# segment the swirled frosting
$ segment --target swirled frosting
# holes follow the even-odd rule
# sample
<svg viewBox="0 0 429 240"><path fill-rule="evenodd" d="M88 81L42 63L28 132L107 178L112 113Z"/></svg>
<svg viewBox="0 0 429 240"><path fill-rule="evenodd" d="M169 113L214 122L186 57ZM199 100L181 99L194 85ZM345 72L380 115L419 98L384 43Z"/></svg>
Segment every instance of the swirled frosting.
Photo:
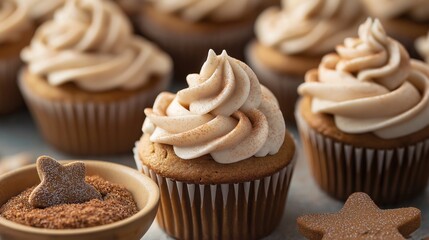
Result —
<svg viewBox="0 0 429 240"><path fill-rule="evenodd" d="M345 1L339 0L285 0L283 3L283 8L273 7L266 10L258 17L255 27L255 31L258 39L264 45L276 48L281 52L288 55L304 53L304 54L319 55L327 53L334 50L336 45L341 43L344 38L349 36L353 36L361 20L362 13L359 0L349 0Z"/></svg>
<svg viewBox="0 0 429 240"><path fill-rule="evenodd" d="M63 6L66 0L25 0L27 3L29 7L30 14L32 18L37 19L44 18L44 17L52 15L55 11L56 10L62 6Z"/></svg>
<svg viewBox="0 0 429 240"><path fill-rule="evenodd" d="M55 12L54 19L43 24L38 30L33 38L30 46L23 50L21 57L29 66L29 71L35 74L45 76L50 84L55 86L69 82L73 82L81 88L90 91L104 91L117 88L128 89L138 88L146 84L153 75L166 76L171 70L171 59L152 44L142 38L132 34L130 23L117 6L110 1L94 0L68 0L64 7Z"/></svg>
<svg viewBox="0 0 429 240"><path fill-rule="evenodd" d="M318 69L310 72L306 76L306 82L299 87L300 94L312 97L312 111L316 113L326 113L334 116L336 126L345 133L373 133L381 138L390 139L407 135L423 129L428 125L429 113L429 67L418 61L410 60L408 53L400 43L388 37L379 21L368 19L359 29L359 38L347 38L342 45L337 47L337 54L331 54L324 57Z"/></svg>
<svg viewBox="0 0 429 240"><path fill-rule="evenodd" d="M429 1L425 0L362 0L366 8L371 15L383 19L389 19L398 17L406 15L415 20L420 21L429 21Z"/></svg>
<svg viewBox="0 0 429 240"><path fill-rule="evenodd" d="M28 29L31 24L28 15L28 10L27 6L23 1L17 0L2 0L0 3L0 44L3 43L15 41L19 41L21 34Z"/></svg>
<svg viewBox="0 0 429 240"><path fill-rule="evenodd" d="M179 0L149 0L158 11L169 13L173 13L188 21L195 22L205 20L209 20L219 22L229 21L238 19L245 15L251 10L257 6L257 1L253 0Z"/></svg>
<svg viewBox="0 0 429 240"><path fill-rule="evenodd" d="M187 78L189 87L178 92L177 95L169 93L163 93L159 95L154 104L153 109L144 109L147 117L143 126L143 132L150 135L150 141L158 143L172 145L177 156L183 159L193 159L208 154L217 162L225 164L237 162L253 156L261 157L277 153L283 143L285 134L285 123L277 101L272 93L260 84L256 76L250 68L242 62L228 56L225 50L219 57L210 49L208 57L199 74L190 74Z"/></svg>
<svg viewBox="0 0 429 240"><path fill-rule="evenodd" d="M421 37L416 40L415 45L415 46L421 57L423 57L428 64L429 62L429 32L428 35L425 37Z"/></svg>

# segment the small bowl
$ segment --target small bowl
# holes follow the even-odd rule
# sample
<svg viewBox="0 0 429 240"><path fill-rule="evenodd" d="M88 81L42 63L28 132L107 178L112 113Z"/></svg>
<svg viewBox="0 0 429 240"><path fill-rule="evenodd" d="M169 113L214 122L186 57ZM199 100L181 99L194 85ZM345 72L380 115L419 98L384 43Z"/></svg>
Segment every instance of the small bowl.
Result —
<svg viewBox="0 0 429 240"><path fill-rule="evenodd" d="M5 240L14 239L49 240L54 239L69 240L122 239L126 240L139 239L144 235L154 220L158 208L159 198L159 193L158 186L148 177L131 168L121 165L107 162L97 161L85 161L87 175L97 175L110 182L122 185L131 192L139 208L139 212L132 216L123 220L113 223L95 227L77 229L57 230L31 227L13 222L0 217L0 239ZM10 199L28 188L38 184L40 181L35 164L33 164L0 176L0 206L4 204ZM72 161L61 161L62 164Z"/></svg>

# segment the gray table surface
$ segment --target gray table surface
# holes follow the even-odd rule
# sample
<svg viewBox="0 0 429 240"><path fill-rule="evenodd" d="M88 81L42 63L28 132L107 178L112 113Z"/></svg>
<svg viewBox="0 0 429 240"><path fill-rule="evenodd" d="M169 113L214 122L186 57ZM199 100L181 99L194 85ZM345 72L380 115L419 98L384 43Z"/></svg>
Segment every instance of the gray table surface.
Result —
<svg viewBox="0 0 429 240"><path fill-rule="evenodd" d="M342 203L334 200L322 192L317 186L311 177L307 163L302 153L303 152L299 152L298 159L291 185L282 222L275 232L265 239L302 239L296 229L296 218L303 214L309 213L332 212L337 211L342 208ZM47 154L59 159L77 159L77 157L64 154L54 149L45 143L38 132L28 112L24 110L11 115L0 117L0 156L5 156L25 152L30 154L35 158L40 155ZM413 206L422 209L422 225L420 229L413 234L411 239L421 239L429 235L429 188L427 188L424 194L412 201L403 204L403 206ZM88 157L87 159L111 161L136 168L131 151L129 154L100 158ZM156 220L143 238L144 240L155 239L170 239L159 227ZM295 134L296 130L292 128L288 128Z"/></svg>

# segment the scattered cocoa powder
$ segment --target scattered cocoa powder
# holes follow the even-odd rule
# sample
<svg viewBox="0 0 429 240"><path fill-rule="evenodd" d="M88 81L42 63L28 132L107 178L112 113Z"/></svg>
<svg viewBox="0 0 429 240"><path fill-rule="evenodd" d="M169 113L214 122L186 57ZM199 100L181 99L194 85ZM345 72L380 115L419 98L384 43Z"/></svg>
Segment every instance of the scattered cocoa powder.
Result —
<svg viewBox="0 0 429 240"><path fill-rule="evenodd" d="M85 179L87 183L93 186L102 194L103 200L95 199L79 204L66 204L58 205L42 209L33 207L28 201L30 194L35 187L34 186L24 191L11 199L0 208L0 216L11 221L25 225L39 228L56 229L69 229L84 228L98 226L116 222L129 217L137 213L138 209L132 195L127 189L120 185L111 183L98 176L90 176Z"/></svg>

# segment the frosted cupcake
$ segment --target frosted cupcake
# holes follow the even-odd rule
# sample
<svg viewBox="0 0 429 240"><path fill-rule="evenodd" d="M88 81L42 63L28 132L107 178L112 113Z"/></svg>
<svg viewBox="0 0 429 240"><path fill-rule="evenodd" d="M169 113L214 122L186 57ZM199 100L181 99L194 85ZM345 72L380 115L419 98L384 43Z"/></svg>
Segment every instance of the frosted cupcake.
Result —
<svg viewBox="0 0 429 240"><path fill-rule="evenodd" d="M423 0L379 0L375 1L371 0L362 0L369 15L379 18L389 35L401 42L406 46L409 51L414 51L414 44L415 39L426 34L429 29L429 1Z"/></svg>
<svg viewBox="0 0 429 240"><path fill-rule="evenodd" d="M427 185L429 166L427 151L429 145L429 67L420 61L410 59L408 53L400 43L388 36L379 21L368 19L359 29L359 38L346 38L344 44L337 47L337 53L326 55L317 69L310 70L306 76L306 82L299 87L299 92L303 97L297 106L296 116L303 145L311 166L314 177L320 187L333 197L344 200L352 193L361 191L370 195L378 203L396 203L410 198L423 191Z"/></svg>
<svg viewBox="0 0 429 240"><path fill-rule="evenodd" d="M319 0L315 1L307 0L283 0L283 8L274 7L266 10L258 17L255 28L257 38L248 45L246 52L246 59L262 83L272 90L279 101L282 111L287 121L294 121L294 104L298 96L296 92L298 85L302 83L306 72L311 69L317 67L323 55L334 50L336 45L340 43L346 37L354 35L362 19L360 4L358 0L339 1L333 0Z"/></svg>
<svg viewBox="0 0 429 240"><path fill-rule="evenodd" d="M22 64L22 63L19 57L21 50L30 42L33 31L33 27L29 18L27 6L22 1L16 0L2 0L0 3L0 115L2 114L9 113L23 105L23 101L17 85L17 73Z"/></svg>
<svg viewBox="0 0 429 240"><path fill-rule="evenodd" d="M144 118L143 109L152 104L157 94L166 88L169 82L172 66L170 58L151 43L140 37L133 35L130 24L117 5L109 1L95 0L71 0L55 13L54 19L43 24L37 31L30 45L22 51L22 59L28 64L21 73L20 86L40 130L46 140L59 149L74 154L109 154L129 151L139 137L138 130Z"/></svg>
<svg viewBox="0 0 429 240"><path fill-rule="evenodd" d="M253 33L253 24L259 10L260 4L264 1L256 0L238 0L234 1L226 0L217 1L207 0L189 0L185 1L163 0L152 0L142 5L140 14L137 17L137 27L141 33L156 42L172 56L175 63L175 78L183 81L188 73L198 71L209 48L219 52L226 49L230 55L243 60L243 50L244 46L251 37Z"/></svg>
<svg viewBox="0 0 429 240"><path fill-rule="evenodd" d="M189 86L175 94L165 92L158 96L153 107L145 110L147 117L143 126L143 135L135 149L135 159L139 169L158 183L161 191L161 202L157 217L159 225L170 235L179 239L256 239L270 234L280 222L294 165L295 144L291 136L286 130L284 120L274 95L266 88L259 84L257 77L247 65L227 55L225 51L220 55L210 51L206 61L203 65L199 74L190 74L187 78Z"/></svg>

